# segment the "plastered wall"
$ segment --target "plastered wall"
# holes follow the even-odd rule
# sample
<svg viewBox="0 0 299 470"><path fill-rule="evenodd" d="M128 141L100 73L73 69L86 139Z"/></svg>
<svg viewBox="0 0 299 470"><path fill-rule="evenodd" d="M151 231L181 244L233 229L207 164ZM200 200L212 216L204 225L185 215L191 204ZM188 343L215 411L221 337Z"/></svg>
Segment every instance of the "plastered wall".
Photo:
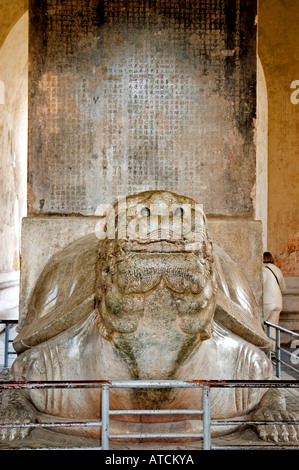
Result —
<svg viewBox="0 0 299 470"><path fill-rule="evenodd" d="M26 197L27 187L26 183L27 167L27 140L28 118L28 12L22 14L24 5L16 4L1 4L2 13L6 12L8 14L1 16L0 53L0 76L1 90L0 115L0 204L1 208L0 225L0 247L1 251L0 262L0 273L9 273L20 269L19 251L20 243L21 220L26 214Z"/></svg>
<svg viewBox="0 0 299 470"><path fill-rule="evenodd" d="M274 254L277 262L286 276L299 276L299 101L298 84L294 83L299 77L298 33L299 29L299 6L297 0L260 0L259 5L258 49L266 80L268 99L268 250Z"/></svg>

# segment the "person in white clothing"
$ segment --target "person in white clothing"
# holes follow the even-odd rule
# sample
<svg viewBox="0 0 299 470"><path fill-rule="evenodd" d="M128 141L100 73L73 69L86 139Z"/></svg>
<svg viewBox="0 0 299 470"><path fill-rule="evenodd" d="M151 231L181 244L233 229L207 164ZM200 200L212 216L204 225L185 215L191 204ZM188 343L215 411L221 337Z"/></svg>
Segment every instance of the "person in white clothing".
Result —
<svg viewBox="0 0 299 470"><path fill-rule="evenodd" d="M274 258L270 252L265 252L263 255L263 313L264 321L268 321L274 324L278 325L279 321L280 313L282 309L283 304L282 297L282 292L285 292L286 288L285 281L283 275L281 271L274 263ZM272 337L272 331L271 334Z"/></svg>

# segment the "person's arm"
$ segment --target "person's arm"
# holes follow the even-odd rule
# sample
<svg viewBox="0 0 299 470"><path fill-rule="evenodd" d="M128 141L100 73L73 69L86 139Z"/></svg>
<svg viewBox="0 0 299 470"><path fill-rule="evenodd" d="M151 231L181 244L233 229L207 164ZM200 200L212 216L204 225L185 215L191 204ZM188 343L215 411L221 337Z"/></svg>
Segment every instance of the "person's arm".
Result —
<svg viewBox="0 0 299 470"><path fill-rule="evenodd" d="M284 277L281 271L280 270L279 281L280 288L282 293L286 291L286 285Z"/></svg>

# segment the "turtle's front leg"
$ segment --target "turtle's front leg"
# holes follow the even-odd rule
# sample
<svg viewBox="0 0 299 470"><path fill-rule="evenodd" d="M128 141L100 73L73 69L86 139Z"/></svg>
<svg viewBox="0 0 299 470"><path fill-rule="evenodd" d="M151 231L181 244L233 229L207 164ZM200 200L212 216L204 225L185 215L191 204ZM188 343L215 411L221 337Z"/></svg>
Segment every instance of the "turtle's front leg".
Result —
<svg viewBox="0 0 299 470"><path fill-rule="evenodd" d="M0 407L0 424L24 424L35 423L37 414L35 409L29 400L29 396L28 392L24 390L8 389L9 390L4 390ZM32 428L29 427L11 428L0 427L0 441L4 442L7 441L11 441L17 439L22 439L29 434ZM8 381L24 381L24 374L26 367L26 361L19 358L17 358L9 375Z"/></svg>
<svg viewBox="0 0 299 470"><path fill-rule="evenodd" d="M259 407L252 416L254 421L288 421L291 423L282 425L278 424L258 424L254 425L254 428L262 440L272 441L276 443L280 441L285 442L297 440L299 436L299 426L291 424L292 421L295 421L295 417L287 411L285 398L280 390L276 389L269 389L260 402Z"/></svg>
<svg viewBox="0 0 299 470"><path fill-rule="evenodd" d="M34 408L26 398L22 390L6 390L3 394L3 398L0 410L0 424L27 424L36 422L36 411ZM30 433L31 429L30 427L10 428L1 427L0 434L0 441L11 441L17 439L22 439Z"/></svg>

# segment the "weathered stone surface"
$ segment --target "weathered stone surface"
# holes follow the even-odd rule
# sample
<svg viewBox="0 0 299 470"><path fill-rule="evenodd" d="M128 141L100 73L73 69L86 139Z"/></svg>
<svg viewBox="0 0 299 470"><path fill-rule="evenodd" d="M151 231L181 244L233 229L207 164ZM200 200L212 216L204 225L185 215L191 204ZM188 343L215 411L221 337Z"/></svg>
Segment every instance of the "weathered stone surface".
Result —
<svg viewBox="0 0 299 470"><path fill-rule="evenodd" d="M29 183L34 195L30 210L35 213L67 213L94 214L99 202L112 203L117 197L145 190L164 189L188 195L202 203L207 214L235 215L251 215L253 210L251 194L255 183L255 148L253 143L255 110L256 80L255 26L256 0L189 1L91 0L86 2L51 0L44 2L32 0L30 4L30 86Z"/></svg>
<svg viewBox="0 0 299 470"><path fill-rule="evenodd" d="M263 250L262 245L262 226L261 222L247 219L225 219L209 218L208 223L209 233L213 243L217 244L223 248L237 264L246 275L254 294L260 309L262 305L262 254Z"/></svg>
<svg viewBox="0 0 299 470"><path fill-rule="evenodd" d="M29 217L23 219L22 236L22 260L21 283L20 312L21 324L25 316L30 295L38 278L49 259L55 254L72 242L89 233L94 233L96 226L100 219L99 217L84 217L56 216L44 217ZM262 294L261 267L262 269L261 226L260 222L243 219L224 219L209 218L208 225L211 240L224 248L237 264L246 274L259 306L261 306Z"/></svg>
<svg viewBox="0 0 299 470"><path fill-rule="evenodd" d="M69 217L52 217L24 218L22 222L22 264L20 286L20 324L22 325L26 315L30 295L38 278L45 266L52 256L77 239L89 233L93 233L99 218L93 217Z"/></svg>

